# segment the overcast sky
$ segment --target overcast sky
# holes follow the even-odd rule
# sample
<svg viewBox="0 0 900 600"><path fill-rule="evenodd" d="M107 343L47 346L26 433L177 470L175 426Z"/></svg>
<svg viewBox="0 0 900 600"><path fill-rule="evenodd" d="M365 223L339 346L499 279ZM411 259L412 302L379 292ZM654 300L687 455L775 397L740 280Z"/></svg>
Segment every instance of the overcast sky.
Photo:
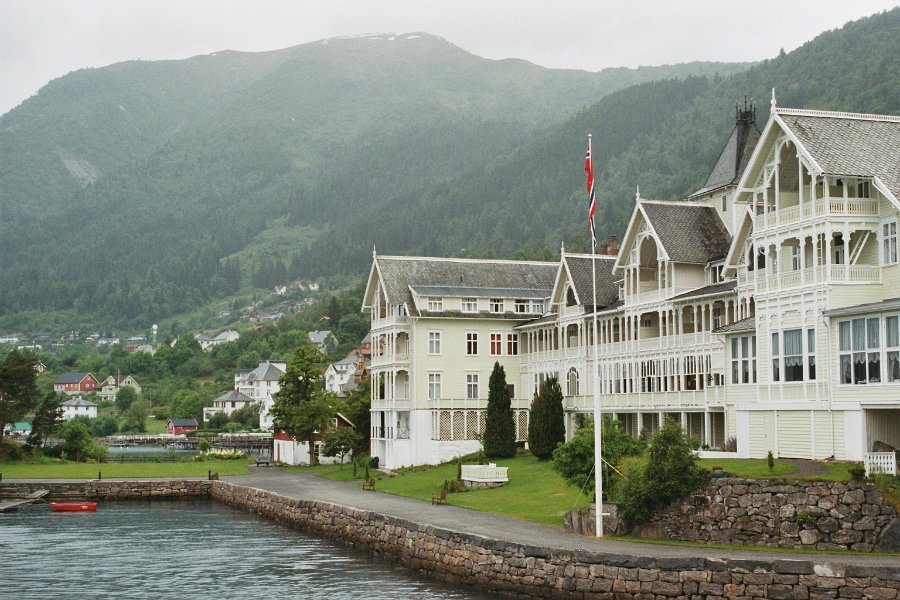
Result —
<svg viewBox="0 0 900 600"><path fill-rule="evenodd" d="M335 36L423 31L435 34L475 54L493 59L517 57L545 66L596 71L606 67L652 65L694 61L753 61L774 57L782 47L788 52L824 31L838 27L849 21L894 7L898 0L759 0L750 3L713 0L392 0L0 0L0 114L6 113L51 80L81 67L97 67L132 59L177 59L224 50L258 51L282 48Z"/></svg>

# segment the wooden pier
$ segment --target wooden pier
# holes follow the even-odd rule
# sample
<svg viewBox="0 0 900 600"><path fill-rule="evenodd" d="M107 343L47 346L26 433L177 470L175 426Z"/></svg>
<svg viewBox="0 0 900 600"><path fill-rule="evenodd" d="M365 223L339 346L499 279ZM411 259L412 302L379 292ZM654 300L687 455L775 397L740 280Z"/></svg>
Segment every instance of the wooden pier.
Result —
<svg viewBox="0 0 900 600"><path fill-rule="evenodd" d="M49 494L49 490L39 490L34 492L25 498L19 499L13 499L4 501L0 501L0 513L8 512L16 509L22 506L34 503L42 499Z"/></svg>

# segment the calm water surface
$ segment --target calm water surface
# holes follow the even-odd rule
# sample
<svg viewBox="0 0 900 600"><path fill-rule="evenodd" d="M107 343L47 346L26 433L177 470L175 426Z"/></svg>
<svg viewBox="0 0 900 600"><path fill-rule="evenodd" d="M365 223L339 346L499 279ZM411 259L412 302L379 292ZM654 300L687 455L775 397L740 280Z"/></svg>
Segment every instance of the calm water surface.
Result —
<svg viewBox="0 0 900 600"><path fill-rule="evenodd" d="M156 501L101 503L96 513L52 513L47 505L36 505L0 515L0 597L9 599L52 598L262 598L407 599L447 599L486 600L492 597L467 588L455 588L421 578L395 565L217 503Z"/></svg>

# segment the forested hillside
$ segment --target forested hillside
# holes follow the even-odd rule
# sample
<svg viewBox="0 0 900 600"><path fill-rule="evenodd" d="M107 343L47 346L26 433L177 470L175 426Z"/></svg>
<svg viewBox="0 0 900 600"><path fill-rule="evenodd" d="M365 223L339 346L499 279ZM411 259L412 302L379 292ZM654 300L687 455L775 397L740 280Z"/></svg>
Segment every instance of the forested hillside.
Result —
<svg viewBox="0 0 900 600"><path fill-rule="evenodd" d="M638 184L644 197L681 197L701 185L733 125L734 105L746 95L756 104L760 127L765 121L773 86L780 106L897 113L900 94L900 8L825 34L793 52L754 66L699 64L594 73L545 69L522 61L487 61L431 36L341 39L262 54L224 53L182 61L155 63L135 62L73 73L54 82L0 120L0 331L26 327L54 316L72 326L147 323L187 310L251 285L271 285L279 279L365 273L374 247L383 253L546 258L556 254L562 241L570 250L587 249L582 163L588 132L593 133L601 213L599 235L622 234Z"/></svg>

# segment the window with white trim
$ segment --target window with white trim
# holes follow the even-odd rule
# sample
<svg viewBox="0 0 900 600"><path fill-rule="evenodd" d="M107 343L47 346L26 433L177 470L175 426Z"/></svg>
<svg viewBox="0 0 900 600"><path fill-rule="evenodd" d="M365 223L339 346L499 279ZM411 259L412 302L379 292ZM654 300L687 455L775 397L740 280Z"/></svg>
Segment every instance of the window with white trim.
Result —
<svg viewBox="0 0 900 600"><path fill-rule="evenodd" d="M490 352L492 356L498 356L502 355L502 350L503 342L501 333L490 333Z"/></svg>
<svg viewBox="0 0 900 600"><path fill-rule="evenodd" d="M807 329L807 379L813 382L816 378L816 333L815 329Z"/></svg>
<svg viewBox="0 0 900 600"><path fill-rule="evenodd" d="M531 312L538 314L543 314L544 310L544 300L531 300Z"/></svg>
<svg viewBox="0 0 900 600"><path fill-rule="evenodd" d="M472 313L477 312L478 309L477 298L463 298L461 302L462 312L467 313Z"/></svg>
<svg viewBox="0 0 900 600"><path fill-rule="evenodd" d="M882 238L883 242L883 264L893 264L898 262L897 239L897 221L883 224L883 234Z"/></svg>
<svg viewBox="0 0 900 600"><path fill-rule="evenodd" d="M881 378L880 318L876 317L868 317L839 322L839 349L840 383L847 384L856 384L879 383Z"/></svg>
<svg viewBox="0 0 900 600"><path fill-rule="evenodd" d="M478 354L478 332L466 332L466 354L472 356Z"/></svg>
<svg viewBox="0 0 900 600"><path fill-rule="evenodd" d="M427 310L430 312L438 312L443 311L443 298L439 297L427 297Z"/></svg>
<svg viewBox="0 0 900 600"><path fill-rule="evenodd" d="M431 400L436 400L442 397L442 373L428 373L428 398Z"/></svg>
<svg viewBox="0 0 900 600"><path fill-rule="evenodd" d="M504 313L504 299L492 298L489 302L489 311L492 313Z"/></svg>
<svg viewBox="0 0 900 600"><path fill-rule="evenodd" d="M571 396L575 396L579 395L579 374L577 368L571 367L568 372L567 383L567 395Z"/></svg>
<svg viewBox="0 0 900 600"><path fill-rule="evenodd" d="M529 304L528 300L520 299L516 299L514 302L514 312L518 314L524 314L528 312L529 308Z"/></svg>
<svg viewBox="0 0 900 600"><path fill-rule="evenodd" d="M428 351L429 355L437 355L441 354L441 331L429 331L428 334Z"/></svg>
<svg viewBox="0 0 900 600"><path fill-rule="evenodd" d="M800 329L794 329L783 331L783 365L784 381L789 382L803 381L804 360L803 359L803 331Z"/></svg>
<svg viewBox="0 0 900 600"><path fill-rule="evenodd" d="M756 335L747 335L732 338L731 343L732 384L749 384L757 382L756 354Z"/></svg>
<svg viewBox="0 0 900 600"><path fill-rule="evenodd" d="M514 356L518 355L518 334L512 333L507 334L507 355Z"/></svg>
<svg viewBox="0 0 900 600"><path fill-rule="evenodd" d="M885 381L892 383L900 382L900 318L896 315L885 317L885 330L886 364Z"/></svg>
<svg viewBox="0 0 900 600"><path fill-rule="evenodd" d="M475 400L479 398L479 373L466 373L466 398L470 400Z"/></svg>
<svg viewBox="0 0 900 600"><path fill-rule="evenodd" d="M772 343L771 347L772 355L772 381L776 382L780 381L780 352L779 333L775 332L772 335Z"/></svg>

